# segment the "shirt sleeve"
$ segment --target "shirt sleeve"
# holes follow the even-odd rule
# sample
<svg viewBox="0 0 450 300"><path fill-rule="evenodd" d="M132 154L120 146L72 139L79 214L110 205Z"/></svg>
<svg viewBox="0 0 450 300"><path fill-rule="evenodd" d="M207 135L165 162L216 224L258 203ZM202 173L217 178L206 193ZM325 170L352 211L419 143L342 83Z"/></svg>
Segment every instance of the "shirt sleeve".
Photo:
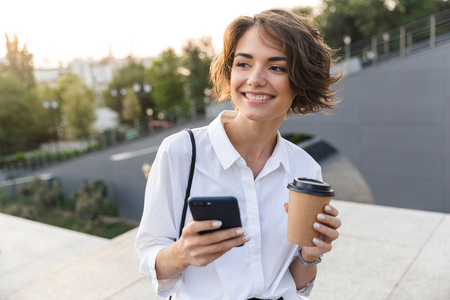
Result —
<svg viewBox="0 0 450 300"><path fill-rule="evenodd" d="M156 275L155 264L158 253L175 242L178 236L185 195L189 172L191 150L187 148L189 142L187 133L181 132L165 139L161 145L152 166L146 186L145 195L144 210L136 238L135 246L140 260L139 271L152 279L152 284L155 291L162 297L167 297L175 293L178 289L182 279L182 275L175 279L169 280L158 280Z"/></svg>
<svg viewBox="0 0 450 300"><path fill-rule="evenodd" d="M311 293L313 289L315 280L315 277L306 287L300 290L297 290L297 294L299 297L299 299L308 299L303 297L308 297Z"/></svg>

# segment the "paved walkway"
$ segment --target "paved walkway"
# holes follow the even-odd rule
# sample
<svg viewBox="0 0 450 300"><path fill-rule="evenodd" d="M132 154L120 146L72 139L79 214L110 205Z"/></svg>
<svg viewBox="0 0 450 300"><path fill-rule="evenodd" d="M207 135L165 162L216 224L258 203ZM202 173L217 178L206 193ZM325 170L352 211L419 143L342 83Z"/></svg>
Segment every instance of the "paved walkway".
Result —
<svg viewBox="0 0 450 300"><path fill-rule="evenodd" d="M450 266L450 214L412 210L333 200L334 205L338 207L343 224L340 230L341 236L334 244L334 250L325 256L320 266L315 288L311 296L311 300L387 299L398 300L406 299L410 300L419 299L435 300L450 299L450 286L448 282ZM0 298L10 300L58 299L115 300L123 299L150 300L163 299L154 296L149 279L138 274L138 260L133 247L136 229L108 242L104 240L87 236L61 229L54 229L49 226L0 214L0 251ZM42 254L49 269L37 268L30 268ZM85 254L72 253L75 244L80 251L85 250ZM59 258L49 264L49 256ZM36 254L31 258L28 251L32 251ZM6 278L8 284L3 283Z"/></svg>

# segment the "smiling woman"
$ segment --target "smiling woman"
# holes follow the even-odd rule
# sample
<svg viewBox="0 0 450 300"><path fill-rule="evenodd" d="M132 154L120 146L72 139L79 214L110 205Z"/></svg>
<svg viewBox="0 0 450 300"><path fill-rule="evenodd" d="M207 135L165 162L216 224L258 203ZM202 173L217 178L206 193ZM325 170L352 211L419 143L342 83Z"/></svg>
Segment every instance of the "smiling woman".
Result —
<svg viewBox="0 0 450 300"><path fill-rule="evenodd" d="M230 98L237 111L224 111L207 126L193 129L197 155L190 196L232 196L237 199L243 227L223 229L221 220L191 221L181 224L185 192L192 153L189 136L183 132L167 137L160 146L150 171L146 189L144 210L136 241L136 247L141 260L140 271L151 278L156 292L164 298L176 293L176 299L303 299L311 292L321 256L331 250L331 244L338 236L337 230L340 226L337 209L327 204L321 213L310 217L318 219L313 229L320 238L312 239L313 246L299 248L287 241L287 205L289 194L286 184L296 177L322 180L321 169L317 162L302 149L283 138L277 130L286 116L293 113L304 114L334 107L332 84L341 78L330 75L332 53L306 19L285 10L271 9L251 17L238 17L225 30L223 50L215 57L210 71L215 90L222 100ZM191 212L187 209L186 220L190 220ZM199 233L213 230L207 234Z"/></svg>

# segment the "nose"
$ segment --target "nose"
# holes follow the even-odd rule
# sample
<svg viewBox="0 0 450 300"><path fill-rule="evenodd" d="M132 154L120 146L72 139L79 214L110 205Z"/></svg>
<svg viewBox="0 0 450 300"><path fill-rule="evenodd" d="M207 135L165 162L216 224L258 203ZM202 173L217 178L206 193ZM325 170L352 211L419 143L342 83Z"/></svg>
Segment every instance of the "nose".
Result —
<svg viewBox="0 0 450 300"><path fill-rule="evenodd" d="M259 86L264 86L266 83L266 77L263 69L259 67L255 67L250 73L248 78L247 80L247 84L254 87Z"/></svg>

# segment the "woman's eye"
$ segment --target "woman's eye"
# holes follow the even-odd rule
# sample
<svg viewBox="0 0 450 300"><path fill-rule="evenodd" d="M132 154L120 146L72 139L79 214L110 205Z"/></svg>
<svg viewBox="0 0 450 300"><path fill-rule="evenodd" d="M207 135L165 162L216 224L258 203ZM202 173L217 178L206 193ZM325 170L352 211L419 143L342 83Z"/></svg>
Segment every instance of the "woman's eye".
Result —
<svg viewBox="0 0 450 300"><path fill-rule="evenodd" d="M236 63L236 66L239 67L245 67L243 68L248 67L249 67L249 64L244 62L240 62Z"/></svg>
<svg viewBox="0 0 450 300"><path fill-rule="evenodd" d="M274 71L283 72L287 71L286 70L286 69L280 66L271 66L270 69Z"/></svg>

